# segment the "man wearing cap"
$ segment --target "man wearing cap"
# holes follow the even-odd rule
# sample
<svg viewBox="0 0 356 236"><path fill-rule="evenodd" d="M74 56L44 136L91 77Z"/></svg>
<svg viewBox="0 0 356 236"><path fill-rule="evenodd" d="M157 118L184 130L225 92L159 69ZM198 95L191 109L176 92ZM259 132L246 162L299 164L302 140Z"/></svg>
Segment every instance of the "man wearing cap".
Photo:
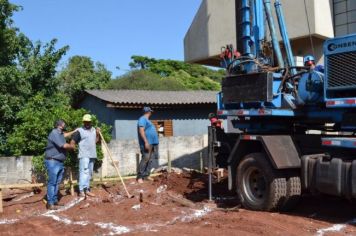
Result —
<svg viewBox="0 0 356 236"><path fill-rule="evenodd" d="M317 71L321 73L324 73L324 66L322 65L317 65L315 64L315 60L314 56L310 55L308 55L303 58L304 66L310 68L312 70Z"/></svg>
<svg viewBox="0 0 356 236"><path fill-rule="evenodd" d="M152 158L158 158L158 149L159 141L157 132L155 127L150 120L149 120L152 114L153 110L149 107L143 107L143 115L139 119L137 125L138 137L140 150L142 155L137 176L137 182L142 183L144 179L148 178L151 170Z"/></svg>
<svg viewBox="0 0 356 236"><path fill-rule="evenodd" d="M58 197L59 185L62 179L64 171L64 162L66 158L66 151L75 148L75 146L67 143L66 142L65 138L70 136L77 130L70 132L66 133L62 132L65 130L65 122L62 120L57 120L54 125L54 129L50 133L47 139L47 145L45 149L45 164L47 171L48 178L47 189L47 203L46 207L50 210L56 210L60 205L58 202Z"/></svg>
<svg viewBox="0 0 356 236"><path fill-rule="evenodd" d="M100 134L99 136L100 129L92 127L92 117L89 113L83 116L82 122L83 120L83 125L78 131L74 133L73 138L71 142L73 145L78 144L79 172L79 197L85 197L87 196L92 197L96 196L90 192L90 180L92 179L95 160L97 159L96 145L100 140Z"/></svg>

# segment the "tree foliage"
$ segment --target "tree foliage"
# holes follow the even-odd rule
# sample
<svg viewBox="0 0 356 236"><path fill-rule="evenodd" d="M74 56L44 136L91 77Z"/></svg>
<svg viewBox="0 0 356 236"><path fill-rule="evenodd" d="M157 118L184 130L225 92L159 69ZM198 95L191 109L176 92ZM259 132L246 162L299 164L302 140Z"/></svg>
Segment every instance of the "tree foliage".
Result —
<svg viewBox="0 0 356 236"><path fill-rule="evenodd" d="M14 132L12 132L8 139L8 144L11 151L15 156L24 155L34 155L35 168L37 172L44 171L43 158L44 151L47 143L47 137L49 133L53 128L55 121L60 118L66 122L67 130L70 131L82 125L82 116L88 112L83 109L73 109L69 104L69 97L61 93L57 93L50 97L45 96L43 93L38 93L37 95L31 98L17 115L20 123L14 127ZM110 127L104 124L99 123L97 119L94 119L93 124L95 126L100 126L107 140L109 140L109 131ZM77 162L76 156L69 152L68 155L72 158L67 158L67 165L72 166L76 166ZM98 149L99 159L103 156L99 148Z"/></svg>
<svg viewBox="0 0 356 236"><path fill-rule="evenodd" d="M18 35L18 29L13 26L13 22L12 18L13 14L21 9L21 7L10 3L6 0L0 0L0 46L1 44L0 51L0 66L5 66L13 64L16 57L20 50L20 42L19 44L20 39Z"/></svg>
<svg viewBox="0 0 356 236"><path fill-rule="evenodd" d="M13 14L22 8L13 4L6 0L0 0L0 85L0 100L1 104L0 109L0 137L0 153L7 151L5 146L7 137L13 130L14 125L18 124L17 114L23 107L27 100L37 93L41 92L49 96L57 89L57 81L54 76L56 72L56 68L59 61L69 48L67 47L56 49L56 41L55 39L45 45L40 42L33 43L15 27L12 18Z"/></svg>
<svg viewBox="0 0 356 236"><path fill-rule="evenodd" d="M111 89L125 89L129 90L130 89L137 90L135 89L148 90L169 90L173 91L186 90L183 84L182 84L174 78L164 78L152 72L145 70L134 70L114 80L110 81L107 87Z"/></svg>
<svg viewBox="0 0 356 236"><path fill-rule="evenodd" d="M220 86L220 81L224 74L224 70L213 70L200 65L184 63L180 61L156 59L142 56L132 56L132 62L129 64L132 69L130 72L108 83L108 88L115 89L129 89L152 90L172 90L176 91L183 90L219 90Z"/></svg>
<svg viewBox="0 0 356 236"><path fill-rule="evenodd" d="M105 87L107 83L111 80L111 72L107 70L103 64L99 62L95 63L89 57L83 56L74 56L69 59L67 66L62 70L58 76L61 84L61 89L71 97L71 102L74 106L80 101L84 94L86 89L100 89Z"/></svg>
<svg viewBox="0 0 356 236"><path fill-rule="evenodd" d="M80 109L73 109L70 102L72 97L62 91L62 80L57 74L58 63L69 48L68 46L57 49L56 44L58 40L54 39L47 43L33 42L13 26L12 14L22 8L12 4L7 0L0 0L0 100L0 155L35 155L34 162L37 170L44 171L43 159L44 149L46 145L47 137L53 126L54 121L60 118L65 120L70 130L80 126L82 117L87 111ZM78 72L77 77L72 80L70 85L75 85L71 91L78 92L75 88L81 89L102 87L110 79L111 75L101 63L94 65L90 58L75 57L69 64L70 68L62 73L68 73L72 75L74 70ZM109 138L109 127L95 120L94 125L100 125L106 138ZM86 84L77 86L75 79L81 78L82 74L86 75L86 81L78 81ZM69 165L73 165L74 158L67 161ZM87 75L84 71L88 70L93 73Z"/></svg>
<svg viewBox="0 0 356 236"><path fill-rule="evenodd" d="M225 73L225 70L213 70L203 66L202 65L186 63L181 61L173 60L169 60L157 59L141 56L131 56L132 62L129 64L132 69L145 69L162 76L165 77L169 76L178 71L184 71L193 77L207 77L215 81L220 82Z"/></svg>

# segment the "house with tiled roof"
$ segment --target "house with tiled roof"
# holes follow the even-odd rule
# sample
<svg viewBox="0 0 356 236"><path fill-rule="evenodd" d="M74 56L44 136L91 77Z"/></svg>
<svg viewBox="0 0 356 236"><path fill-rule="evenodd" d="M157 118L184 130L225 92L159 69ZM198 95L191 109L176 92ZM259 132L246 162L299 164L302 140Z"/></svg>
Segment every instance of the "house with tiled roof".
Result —
<svg viewBox="0 0 356 236"><path fill-rule="evenodd" d="M118 140L137 139L137 120L142 114L142 108L149 105L154 111L151 120L156 126L161 136L169 137L170 136L187 136L202 135L207 133L207 126L209 125L208 114L216 111L216 96L217 92L213 91L158 91L136 90L87 90L86 95L80 104L81 107L89 111L94 115L102 122L112 126L112 131L113 139Z"/></svg>

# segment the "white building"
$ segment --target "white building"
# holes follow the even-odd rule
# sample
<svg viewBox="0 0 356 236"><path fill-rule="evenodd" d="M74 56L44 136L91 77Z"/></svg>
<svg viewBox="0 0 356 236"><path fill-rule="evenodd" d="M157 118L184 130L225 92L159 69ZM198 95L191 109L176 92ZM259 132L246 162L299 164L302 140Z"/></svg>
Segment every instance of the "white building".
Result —
<svg viewBox="0 0 356 236"><path fill-rule="evenodd" d="M352 33L356 33L356 0L281 0L284 12L289 35L294 55L302 57L307 54L313 54L311 43L313 41L314 53L318 63L323 63L323 56L322 47L325 40L333 37ZM236 45L238 40L236 36L237 34L239 18L239 11L237 10L240 0L203 0L197 13L184 39L185 61L189 62L215 66L219 66L219 55L221 51L221 47L230 44ZM275 19L276 29L279 33L277 20ZM265 35L270 35L266 26L267 31Z"/></svg>

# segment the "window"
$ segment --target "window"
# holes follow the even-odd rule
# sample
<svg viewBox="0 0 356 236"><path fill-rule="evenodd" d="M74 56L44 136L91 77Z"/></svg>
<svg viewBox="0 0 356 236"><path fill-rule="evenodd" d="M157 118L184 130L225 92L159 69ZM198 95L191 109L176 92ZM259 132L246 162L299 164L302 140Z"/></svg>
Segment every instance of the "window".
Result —
<svg viewBox="0 0 356 236"><path fill-rule="evenodd" d="M152 122L155 126L158 133L160 137L168 137L173 136L173 131L172 120L152 120Z"/></svg>

